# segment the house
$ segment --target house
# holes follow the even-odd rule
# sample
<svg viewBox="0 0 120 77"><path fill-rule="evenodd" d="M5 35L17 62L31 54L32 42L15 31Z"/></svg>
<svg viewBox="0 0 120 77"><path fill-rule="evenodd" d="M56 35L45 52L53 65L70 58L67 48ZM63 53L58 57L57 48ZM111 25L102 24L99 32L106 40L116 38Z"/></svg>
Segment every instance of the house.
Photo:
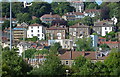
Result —
<svg viewBox="0 0 120 77"><path fill-rule="evenodd" d="M50 13L51 14L44 14L44 15L40 17L41 21L45 23L50 23L54 20L61 20L62 19L60 15L59 17L59 15Z"/></svg>
<svg viewBox="0 0 120 77"><path fill-rule="evenodd" d="M80 19L85 17L84 13L80 12L74 12L76 20Z"/></svg>
<svg viewBox="0 0 120 77"><path fill-rule="evenodd" d="M27 38L33 38L33 36L36 36L40 39L38 40L45 39L45 27L43 25L39 24L35 24L37 23L33 24L32 24L28 26L27 33Z"/></svg>
<svg viewBox="0 0 120 77"><path fill-rule="evenodd" d="M111 48L109 49L115 48L120 49L120 42L114 41L107 41L103 42L97 42L100 44L106 44Z"/></svg>
<svg viewBox="0 0 120 77"><path fill-rule="evenodd" d="M61 54L58 55L58 56L60 59L62 63L62 64L70 66L72 66L72 64L73 64L75 59L80 56L84 56L85 58L90 59L93 63L99 61L104 61L104 60L108 55L108 53L100 52L86 51L80 51L82 52L78 51L66 51L65 53Z"/></svg>
<svg viewBox="0 0 120 77"><path fill-rule="evenodd" d="M113 31L113 22L108 20L102 20L104 21L100 21L94 22L93 31L94 32L100 35L104 36L108 33L112 31Z"/></svg>
<svg viewBox="0 0 120 77"><path fill-rule="evenodd" d="M74 25L69 27L69 35L70 39L83 38L81 37L86 36L90 35L90 31L89 26L81 24L82 23L78 23Z"/></svg>
<svg viewBox="0 0 120 77"><path fill-rule="evenodd" d="M92 9L88 9L84 11L84 15L87 16L94 17L98 15L100 15L101 11L101 10Z"/></svg>
<svg viewBox="0 0 120 77"><path fill-rule="evenodd" d="M62 27L59 27L53 26L49 28L46 28L46 38L49 39L65 39L66 37L67 28L65 27L66 28Z"/></svg>
<svg viewBox="0 0 120 77"><path fill-rule="evenodd" d="M5 22L3 21L10 20L10 18L3 17L5 18L0 18L0 24L3 24ZM17 25L18 21L14 18L12 18L12 22L13 26Z"/></svg>
<svg viewBox="0 0 120 77"><path fill-rule="evenodd" d="M16 41L21 41L19 40L27 37L27 32L26 27L22 26L18 26L12 29L13 33L13 40Z"/></svg>
<svg viewBox="0 0 120 77"><path fill-rule="evenodd" d="M62 27L67 25L67 21L63 20L64 19L60 20L56 19L58 20L53 20L51 24L53 26L58 25L56 26L61 26Z"/></svg>
<svg viewBox="0 0 120 77"><path fill-rule="evenodd" d="M75 43L74 40L66 39L55 39L53 40L48 40L48 44L49 46L57 42L59 42L62 47L62 49L70 49L74 50Z"/></svg>
<svg viewBox="0 0 120 77"><path fill-rule="evenodd" d="M69 12L65 14L61 17L65 20L68 21L75 21L76 20L76 16L75 16L74 12Z"/></svg>
<svg viewBox="0 0 120 77"><path fill-rule="evenodd" d="M84 9L84 3L80 1L70 1L70 5L74 7L76 10L76 12L82 12Z"/></svg>

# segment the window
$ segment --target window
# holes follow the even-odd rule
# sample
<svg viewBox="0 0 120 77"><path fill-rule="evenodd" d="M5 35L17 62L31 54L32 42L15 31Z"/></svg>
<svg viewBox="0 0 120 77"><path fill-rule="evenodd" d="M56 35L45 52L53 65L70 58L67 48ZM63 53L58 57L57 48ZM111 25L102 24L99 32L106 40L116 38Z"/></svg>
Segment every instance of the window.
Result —
<svg viewBox="0 0 120 77"><path fill-rule="evenodd" d="M33 29L33 27L30 28Z"/></svg>
<svg viewBox="0 0 120 77"><path fill-rule="evenodd" d="M105 29L106 30L107 30L106 26Z"/></svg>
<svg viewBox="0 0 120 77"><path fill-rule="evenodd" d="M39 30L38 31L39 33Z"/></svg>
<svg viewBox="0 0 120 77"><path fill-rule="evenodd" d="M66 61L66 65L68 65L68 61Z"/></svg>
<svg viewBox="0 0 120 77"><path fill-rule="evenodd" d="M37 36L40 36L38 33Z"/></svg>
<svg viewBox="0 0 120 77"><path fill-rule="evenodd" d="M38 27L39 29L39 26Z"/></svg>
<svg viewBox="0 0 120 77"><path fill-rule="evenodd" d="M33 32L33 30L30 31Z"/></svg>
<svg viewBox="0 0 120 77"><path fill-rule="evenodd" d="M30 35L33 36L33 34Z"/></svg>
<svg viewBox="0 0 120 77"><path fill-rule="evenodd" d="M111 30L111 27L109 27L109 30Z"/></svg>

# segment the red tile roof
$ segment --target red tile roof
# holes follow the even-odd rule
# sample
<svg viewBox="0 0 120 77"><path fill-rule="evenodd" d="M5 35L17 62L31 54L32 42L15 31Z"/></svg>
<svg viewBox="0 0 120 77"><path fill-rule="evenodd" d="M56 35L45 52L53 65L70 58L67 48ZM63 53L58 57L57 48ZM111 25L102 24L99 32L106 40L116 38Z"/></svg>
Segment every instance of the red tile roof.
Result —
<svg viewBox="0 0 120 77"><path fill-rule="evenodd" d="M99 42L99 44L119 44L120 42L114 41L108 41L104 42Z"/></svg>
<svg viewBox="0 0 120 77"><path fill-rule="evenodd" d="M92 9L88 9L84 11L87 13L92 12L100 12L102 10Z"/></svg>
<svg viewBox="0 0 120 77"><path fill-rule="evenodd" d="M43 26L40 24L35 23L35 24L28 25L31 26Z"/></svg>
<svg viewBox="0 0 120 77"><path fill-rule="evenodd" d="M99 59L97 60L102 60L106 58L106 56L96 58L96 56L97 52L91 51L66 51L64 54L60 55L59 56L61 60L71 60L72 59L73 60L82 55L83 56L86 58L93 60Z"/></svg>
<svg viewBox="0 0 120 77"><path fill-rule="evenodd" d="M46 14L40 17L43 18L60 18L62 17L56 14L52 15L53 14Z"/></svg>
<svg viewBox="0 0 120 77"><path fill-rule="evenodd" d="M54 27L46 28L46 30L66 30L66 28L58 27L52 26Z"/></svg>
<svg viewBox="0 0 120 77"><path fill-rule="evenodd" d="M89 28L89 26L78 23L72 26L69 27L71 28Z"/></svg>

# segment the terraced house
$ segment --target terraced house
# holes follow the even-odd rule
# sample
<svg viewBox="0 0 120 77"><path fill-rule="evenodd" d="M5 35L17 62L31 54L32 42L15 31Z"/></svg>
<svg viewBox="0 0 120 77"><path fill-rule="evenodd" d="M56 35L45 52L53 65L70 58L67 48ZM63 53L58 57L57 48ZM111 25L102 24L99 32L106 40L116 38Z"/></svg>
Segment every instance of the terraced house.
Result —
<svg viewBox="0 0 120 77"><path fill-rule="evenodd" d="M70 39L72 39L81 38L81 37L90 35L90 30L89 26L81 24L82 23L77 23L79 24L76 24L72 26L69 27L69 35Z"/></svg>

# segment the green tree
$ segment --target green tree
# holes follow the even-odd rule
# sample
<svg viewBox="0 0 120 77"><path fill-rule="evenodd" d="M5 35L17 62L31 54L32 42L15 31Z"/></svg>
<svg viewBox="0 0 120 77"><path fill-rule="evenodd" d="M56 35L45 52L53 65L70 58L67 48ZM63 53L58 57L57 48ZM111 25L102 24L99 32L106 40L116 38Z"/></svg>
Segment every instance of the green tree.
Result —
<svg viewBox="0 0 120 77"><path fill-rule="evenodd" d="M33 69L30 73L32 75L38 75L36 76L47 75L51 76L54 75L64 75L65 71L65 69L64 69L62 64L61 63L60 59L56 56L52 55L48 55L46 58L45 62L41 65L40 64L39 68L37 68Z"/></svg>
<svg viewBox="0 0 120 77"><path fill-rule="evenodd" d="M93 19L91 17L87 16L82 19L82 23L89 26L93 25Z"/></svg>
<svg viewBox="0 0 120 77"><path fill-rule="evenodd" d="M45 14L49 14L52 10L51 9L51 5L49 3L45 2L33 2L32 6L29 7L29 13L33 16L40 17Z"/></svg>
<svg viewBox="0 0 120 77"><path fill-rule="evenodd" d="M26 76L27 75L27 71L28 72L32 69L19 55L18 57L18 53L15 51L3 51L2 54L2 77L13 77Z"/></svg>
<svg viewBox="0 0 120 77"><path fill-rule="evenodd" d="M9 20L5 20L2 26L2 30L6 29L4 28L9 28L10 26L10 21Z"/></svg>
<svg viewBox="0 0 120 77"><path fill-rule="evenodd" d="M92 47L91 38L87 38L83 37L84 38L81 38L76 41L77 51L84 51L82 50L87 51L94 51L94 48Z"/></svg>
<svg viewBox="0 0 120 77"><path fill-rule="evenodd" d="M55 54L57 54L59 49L61 49L63 47L59 44L61 43L53 43L55 44L51 45L50 49L50 53Z"/></svg>
<svg viewBox="0 0 120 77"><path fill-rule="evenodd" d="M17 19L19 23L21 23L25 22L29 24L30 24L30 20L32 19L31 15L28 13L18 13L17 15Z"/></svg>
<svg viewBox="0 0 120 77"><path fill-rule="evenodd" d="M36 24L41 24L41 20L38 18L36 18L30 21L31 24L38 23Z"/></svg>
<svg viewBox="0 0 120 77"><path fill-rule="evenodd" d="M110 10L108 6L107 7L107 2L106 4L103 4L101 8L101 14L100 15L102 16L100 16L102 20L105 19L109 19L111 17L109 16Z"/></svg>
<svg viewBox="0 0 120 77"><path fill-rule="evenodd" d="M36 54L37 50L35 49L27 49L29 50L25 50L22 54L23 57L25 54L25 58L32 58L35 52Z"/></svg>
<svg viewBox="0 0 120 77"><path fill-rule="evenodd" d="M102 44L98 47L102 48L102 50L109 50L111 48L106 44Z"/></svg>
<svg viewBox="0 0 120 77"><path fill-rule="evenodd" d="M73 63L72 68L73 69L75 73L80 72L82 66L86 63L87 59L83 56L81 56L77 57L74 61L74 65Z"/></svg>
<svg viewBox="0 0 120 77"><path fill-rule="evenodd" d="M43 50L39 50L33 54L36 54L34 55L43 54L48 54L50 52L46 49L41 49Z"/></svg>
<svg viewBox="0 0 120 77"><path fill-rule="evenodd" d="M72 12L75 11L75 8L69 5L71 4L68 2L56 2L58 3L54 2L52 3L51 4L53 12L62 16L64 14L68 12ZM63 8L63 6L64 6L64 7Z"/></svg>

